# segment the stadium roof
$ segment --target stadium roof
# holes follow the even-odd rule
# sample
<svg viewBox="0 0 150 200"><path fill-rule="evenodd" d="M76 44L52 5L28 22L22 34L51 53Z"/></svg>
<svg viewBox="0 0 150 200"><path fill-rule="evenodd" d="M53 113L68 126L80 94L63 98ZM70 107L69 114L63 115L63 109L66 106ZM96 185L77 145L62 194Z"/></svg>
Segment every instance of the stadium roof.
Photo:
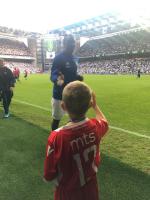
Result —
<svg viewBox="0 0 150 200"><path fill-rule="evenodd" d="M136 23L132 24L134 23L131 24L129 20L126 19L126 20L118 13L108 13L95 17L85 20L80 21L80 22L69 25L56 29L50 31L49 34L56 34L63 35L67 33L74 34L78 34L81 36L94 36L102 34L104 34L112 32L124 30L135 27L139 27L140 25Z"/></svg>

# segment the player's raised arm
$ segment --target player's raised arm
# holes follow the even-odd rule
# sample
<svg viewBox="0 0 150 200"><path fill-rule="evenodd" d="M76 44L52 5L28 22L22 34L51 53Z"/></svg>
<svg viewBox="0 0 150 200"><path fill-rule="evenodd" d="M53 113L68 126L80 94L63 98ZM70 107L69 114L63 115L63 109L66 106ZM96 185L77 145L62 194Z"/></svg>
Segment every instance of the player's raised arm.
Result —
<svg viewBox="0 0 150 200"><path fill-rule="evenodd" d="M60 72L60 63L58 59L56 58L58 57L56 57L53 62L53 64L51 70L50 80L55 83L57 82Z"/></svg>

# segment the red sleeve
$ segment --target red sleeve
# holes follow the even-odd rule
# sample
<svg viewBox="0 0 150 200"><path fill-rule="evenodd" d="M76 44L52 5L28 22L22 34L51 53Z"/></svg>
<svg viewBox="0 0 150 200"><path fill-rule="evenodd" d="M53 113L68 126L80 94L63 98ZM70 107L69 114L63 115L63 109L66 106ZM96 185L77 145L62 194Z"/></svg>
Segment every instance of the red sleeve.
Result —
<svg viewBox="0 0 150 200"><path fill-rule="evenodd" d="M100 163L101 157L100 159L99 145L101 138L105 135L108 130L108 122L104 119L99 120L95 119L92 119L93 121L96 125L97 131L96 130L98 137L98 144L96 154L95 161L95 165L98 167Z"/></svg>
<svg viewBox="0 0 150 200"><path fill-rule="evenodd" d="M107 120L103 119L99 120L97 120L98 124L98 127L101 139L107 132L108 130L108 124Z"/></svg>
<svg viewBox="0 0 150 200"><path fill-rule="evenodd" d="M103 119L99 120L95 119L96 124L98 133L101 139L104 135L105 135L108 130L108 124L107 120Z"/></svg>
<svg viewBox="0 0 150 200"><path fill-rule="evenodd" d="M46 155L44 165L44 178L48 181L50 181L57 177L57 165L59 161L61 154L61 150L58 144L58 139L57 135L60 133L53 131L50 136L49 135L48 142L46 148Z"/></svg>

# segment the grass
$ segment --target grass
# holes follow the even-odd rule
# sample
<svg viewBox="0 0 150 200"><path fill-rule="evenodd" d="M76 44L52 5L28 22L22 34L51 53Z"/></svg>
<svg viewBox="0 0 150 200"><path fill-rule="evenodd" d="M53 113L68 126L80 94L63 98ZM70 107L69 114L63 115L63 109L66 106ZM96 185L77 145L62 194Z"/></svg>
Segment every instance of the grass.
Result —
<svg viewBox="0 0 150 200"><path fill-rule="evenodd" d="M14 99L11 106L11 117L6 120L2 119L2 112L0 112L0 156L1 160L0 171L0 200L48 200L53 199L53 183L46 184L42 181L44 157L45 153L45 146L50 128L51 116L50 112L28 105L26 105L15 100L23 101L32 104L40 106L50 110L50 103L52 91L52 85L49 80L49 75L31 75L27 81L22 79L21 83L17 83L14 93ZM98 175L98 179L100 187L100 195L102 200L150 200L150 195L149 191L150 183L150 139L142 138L122 132L110 129L109 133L103 140L101 145L102 161ZM150 136L150 84L150 76L142 76L141 79L137 79L133 76L109 76L87 75L84 81L89 84L96 93L98 103L109 120L110 125L137 132L145 135ZM89 118L93 116L91 109L88 113ZM65 116L61 123L63 125L67 119Z"/></svg>

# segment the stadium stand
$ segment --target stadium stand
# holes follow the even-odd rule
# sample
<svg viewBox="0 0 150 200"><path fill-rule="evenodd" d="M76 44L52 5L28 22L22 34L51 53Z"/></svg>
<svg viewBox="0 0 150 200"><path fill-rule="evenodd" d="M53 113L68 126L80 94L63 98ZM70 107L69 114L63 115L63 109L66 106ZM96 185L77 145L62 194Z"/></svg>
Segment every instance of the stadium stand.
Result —
<svg viewBox="0 0 150 200"><path fill-rule="evenodd" d="M133 31L127 33L116 35L109 37L102 38L93 40L92 39L87 42L80 48L78 52L78 56L83 57L91 57L98 56L113 55L118 54L116 55L122 54L126 54L150 52L150 34L148 31L144 30L139 30L135 32L131 32Z"/></svg>
<svg viewBox="0 0 150 200"><path fill-rule="evenodd" d="M125 19L118 13L106 13L106 14L79 22L74 24L50 31L49 34L57 34L61 36L67 33L74 34L79 43L75 53L79 58L80 63L79 66L79 73L85 74L83 73L110 74L136 74L139 68L143 74L150 74L150 34L149 27L144 23L144 19L146 22L146 18L140 19L133 23L129 20ZM82 41L82 43L80 39L85 39L85 43Z"/></svg>
<svg viewBox="0 0 150 200"><path fill-rule="evenodd" d="M101 37L98 39L92 39L92 38L88 41L78 50L77 54L80 58L81 62L79 69L79 72L83 74L86 73L94 74L92 73L101 74L136 74L139 68L143 74L150 74L150 58L149 60L150 52L150 31L141 29L134 31L130 30L124 33L116 34L112 35L109 37ZM82 57L85 61L83 63Z"/></svg>
<svg viewBox="0 0 150 200"><path fill-rule="evenodd" d="M17 29L10 28L2 26L0 26L0 58L4 59L6 65L12 69L13 69L13 65L15 67L19 67L19 68L21 72L25 69L26 69L31 73L43 71L37 67L41 67L41 62L42 64L41 57L41 53L39 59L37 59L37 49L39 48L37 44L37 40L41 37L41 34L36 32L29 32Z"/></svg>
<svg viewBox="0 0 150 200"><path fill-rule="evenodd" d="M140 70L141 68L141 73L146 74L150 74L150 59L148 58L135 58L133 59L122 59L108 60L98 61L84 62L80 63L79 67L78 68L78 72L81 74L136 74L139 68Z"/></svg>
<svg viewBox="0 0 150 200"><path fill-rule="evenodd" d="M3 55L24 56L32 56L32 55L29 50L25 45L24 43L16 40L12 40L4 38L1 38L0 41L0 54Z"/></svg>
<svg viewBox="0 0 150 200"><path fill-rule="evenodd" d="M31 33L13 29L5 27L0 27L0 58L4 59L5 65L9 67L12 70L12 72L15 67L20 69L20 72L24 72L25 68L29 73L34 73L40 70L36 67L36 34L34 35Z"/></svg>
<svg viewBox="0 0 150 200"><path fill-rule="evenodd" d="M5 61L5 65L12 70L11 71L15 70L13 69L15 68L19 68L20 72L20 73L24 73L25 69L26 70L30 73L35 73L39 72L39 68L35 68L34 65L34 64L23 61L25 62L21 61L23 62L21 62L7 61Z"/></svg>
<svg viewBox="0 0 150 200"><path fill-rule="evenodd" d="M113 74L132 74L137 73L139 68L143 74L150 74L150 35L149 28L146 28L138 23L134 24L134 25L129 22L131 21L124 21L119 14L107 14L103 15L86 20L70 25L66 26L62 28L53 30L49 32L49 36L51 33L53 39L55 34L58 41L57 48L54 53L61 49L62 37L67 33L75 34L74 35L78 44L75 53L79 58L80 63L79 68L80 73ZM47 60L47 55L46 53L45 44L41 42L44 41L44 34L41 38L39 33L35 33L25 32L21 30L17 30L10 28L0 26L0 57L4 58L7 65L11 68L15 67L19 67L21 72L26 68L30 68L33 73L38 70L33 68L36 66L42 67L42 70L48 70L51 65L52 59ZM26 37L28 41L28 46L23 42L17 39L20 37ZM81 38L87 39L85 43L80 47ZM1 37L2 34L5 37Z"/></svg>

